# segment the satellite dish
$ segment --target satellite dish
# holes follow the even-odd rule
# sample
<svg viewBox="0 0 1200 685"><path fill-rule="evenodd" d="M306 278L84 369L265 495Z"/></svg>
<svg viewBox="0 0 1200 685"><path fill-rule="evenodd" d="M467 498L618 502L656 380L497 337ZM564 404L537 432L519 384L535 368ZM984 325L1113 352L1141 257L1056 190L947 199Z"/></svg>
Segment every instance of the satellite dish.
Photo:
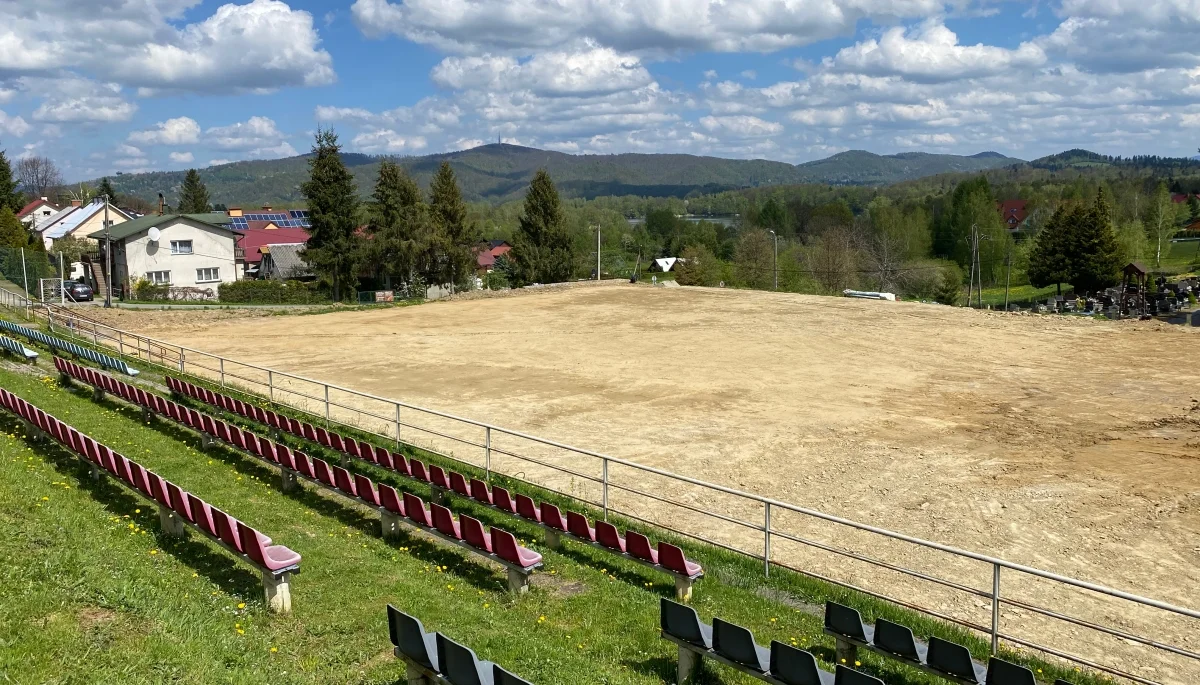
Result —
<svg viewBox="0 0 1200 685"><path fill-rule="evenodd" d="M156 242L160 239L161 234L160 230L156 227L151 227L148 232L149 240L152 242Z"/></svg>

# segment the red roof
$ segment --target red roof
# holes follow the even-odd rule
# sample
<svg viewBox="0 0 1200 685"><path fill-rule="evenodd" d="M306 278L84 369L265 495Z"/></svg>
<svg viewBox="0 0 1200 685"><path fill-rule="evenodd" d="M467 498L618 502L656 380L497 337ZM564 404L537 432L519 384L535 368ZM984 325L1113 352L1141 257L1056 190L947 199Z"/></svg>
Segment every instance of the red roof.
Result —
<svg viewBox="0 0 1200 685"><path fill-rule="evenodd" d="M509 244L503 241L491 241L487 246L480 249L477 254L477 263L479 268L487 269L494 266L496 258L509 252L513 248Z"/></svg>
<svg viewBox="0 0 1200 685"><path fill-rule="evenodd" d="M1028 216L1027 203L1025 200L1007 200L1002 202L997 203L997 209L1002 214L1002 219L1009 228L1013 230L1020 228Z"/></svg>
<svg viewBox="0 0 1200 685"><path fill-rule="evenodd" d="M1177 203L1183 203L1187 202L1190 196L1186 193L1180 194L1181 193L1176 193L1171 195L1172 202Z"/></svg>
<svg viewBox="0 0 1200 685"><path fill-rule="evenodd" d="M20 210L17 214L17 218L22 218L42 206L47 205L57 210L58 207L46 200L39 199L29 203Z"/></svg>
<svg viewBox="0 0 1200 685"><path fill-rule="evenodd" d="M283 244L306 243L309 237L307 230L302 228L289 228L267 229L260 227L255 228L252 224L250 229L239 232L238 247L244 248L246 263L260 263L262 256L258 249L264 245L275 244ZM249 222L253 224L260 223L265 224L269 222Z"/></svg>

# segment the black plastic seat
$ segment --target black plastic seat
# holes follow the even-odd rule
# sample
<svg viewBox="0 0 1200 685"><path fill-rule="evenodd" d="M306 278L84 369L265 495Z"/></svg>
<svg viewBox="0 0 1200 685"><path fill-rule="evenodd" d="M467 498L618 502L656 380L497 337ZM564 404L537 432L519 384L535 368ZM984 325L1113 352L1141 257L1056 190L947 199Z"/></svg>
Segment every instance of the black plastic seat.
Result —
<svg viewBox="0 0 1200 685"><path fill-rule="evenodd" d="M770 672L773 677L789 685L833 685L835 677L833 673L820 669L814 656L810 653L777 641L772 641L770 645Z"/></svg>
<svg viewBox="0 0 1200 685"><path fill-rule="evenodd" d="M886 685L882 680L839 664L836 668L834 681L834 685Z"/></svg>
<svg viewBox="0 0 1200 685"><path fill-rule="evenodd" d="M909 628L900 624L881 618L877 618L875 623L874 644L877 648L887 652L905 660L921 664L926 662L928 648L926 644L917 641Z"/></svg>
<svg viewBox="0 0 1200 685"><path fill-rule="evenodd" d="M712 649L713 639L713 631L712 627L701 622L695 610L688 606L680 604L665 598L661 598L660 605L660 628L666 634L704 649Z"/></svg>
<svg viewBox="0 0 1200 685"><path fill-rule="evenodd" d="M714 618L712 626L713 632L713 649L719 654L729 659L759 672L764 673L770 670L771 655L769 650L761 647L756 643L751 632L746 628L730 623L719 618Z"/></svg>
<svg viewBox="0 0 1200 685"><path fill-rule="evenodd" d="M495 666L492 662L479 660L472 650L439 633L436 634L438 658L442 675L454 685L494 685L493 672Z"/></svg>
<svg viewBox="0 0 1200 685"><path fill-rule="evenodd" d="M1036 685L1036 680L1032 672L1027 668L993 657L988 662L986 681L988 685Z"/></svg>
<svg viewBox="0 0 1200 685"><path fill-rule="evenodd" d="M827 601L824 620L824 627L831 632L864 643L873 644L874 634L874 628L862 622L860 613L855 609L836 603Z"/></svg>
<svg viewBox="0 0 1200 685"><path fill-rule="evenodd" d="M981 684L986 681L986 668L980 664L975 663L966 647L937 637L930 637L927 656L927 666L936 671L970 682Z"/></svg>
<svg viewBox="0 0 1200 685"><path fill-rule="evenodd" d="M388 610L389 628L392 642L404 655L420 665L430 669L435 672L439 672L438 646L436 640L436 634L426 632L419 620L398 610L389 603Z"/></svg>
<svg viewBox="0 0 1200 685"><path fill-rule="evenodd" d="M493 664L493 679L494 685L533 685L530 682L505 670L497 664Z"/></svg>

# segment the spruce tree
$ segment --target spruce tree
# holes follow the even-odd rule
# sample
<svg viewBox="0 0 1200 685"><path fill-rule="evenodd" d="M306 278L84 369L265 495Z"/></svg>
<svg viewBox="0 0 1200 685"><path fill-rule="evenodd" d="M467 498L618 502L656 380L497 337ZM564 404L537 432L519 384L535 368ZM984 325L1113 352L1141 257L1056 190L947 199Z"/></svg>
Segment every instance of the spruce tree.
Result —
<svg viewBox="0 0 1200 685"><path fill-rule="evenodd" d="M1072 239L1070 235L1072 227L1068 210L1065 206L1060 206L1045 226L1037 235L1030 253L1027 273L1031 284L1039 288L1053 284L1057 286L1058 294L1061 294L1061 283L1069 281L1069 270L1068 255Z"/></svg>
<svg viewBox="0 0 1200 685"><path fill-rule="evenodd" d="M107 177L103 177L95 192L95 197L103 197L107 195L110 203L115 205L119 202L117 194L111 183Z"/></svg>
<svg viewBox="0 0 1200 685"><path fill-rule="evenodd" d="M1122 265L1122 253L1111 225L1111 209L1102 188L1091 208L1077 207L1074 211L1074 229L1071 233L1072 243L1069 249L1069 281L1078 291L1091 293L1116 284L1119 279L1118 275Z"/></svg>
<svg viewBox="0 0 1200 685"><path fill-rule="evenodd" d="M420 245L428 240L430 229L428 209L424 202L419 188L410 176L393 161L384 160L381 164L371 203L368 209L370 220L367 229L372 239L363 242L363 256L367 262L374 265L378 273L384 277L384 288L392 289L394 279L411 282L418 269L418 258L421 252Z"/></svg>
<svg viewBox="0 0 1200 685"><path fill-rule="evenodd" d="M0 209L8 208L14 214L24 208L23 195L18 191L18 185L11 166L7 158L5 150L0 150Z"/></svg>
<svg viewBox="0 0 1200 685"><path fill-rule="evenodd" d="M437 229L436 237L440 254L438 283L465 284L475 271L475 251L480 240L476 226L467 220L467 210L454 172L448 162L443 161L430 184L430 210Z"/></svg>
<svg viewBox="0 0 1200 685"><path fill-rule="evenodd" d="M309 180L301 184L301 192L307 201L311 224L309 231L310 237L302 256L316 273L330 282L334 299L339 300L357 284L357 234L360 201L353 177L342 161L337 133L330 129L318 129L309 161Z"/></svg>
<svg viewBox="0 0 1200 685"><path fill-rule="evenodd" d="M511 253L514 264L514 285L520 286L532 283L549 283L566 281L571 277L573 265L573 246L567 228L558 193L549 175L544 169L537 172L527 193Z"/></svg>
<svg viewBox="0 0 1200 685"><path fill-rule="evenodd" d="M201 180L197 170L189 168L183 182L180 196L179 213L190 214L206 213L211 210L210 198L206 186Z"/></svg>
<svg viewBox="0 0 1200 685"><path fill-rule="evenodd" d="M24 226L16 217L12 209L5 206L0 208L0 248L17 248L26 247L29 242L29 233Z"/></svg>

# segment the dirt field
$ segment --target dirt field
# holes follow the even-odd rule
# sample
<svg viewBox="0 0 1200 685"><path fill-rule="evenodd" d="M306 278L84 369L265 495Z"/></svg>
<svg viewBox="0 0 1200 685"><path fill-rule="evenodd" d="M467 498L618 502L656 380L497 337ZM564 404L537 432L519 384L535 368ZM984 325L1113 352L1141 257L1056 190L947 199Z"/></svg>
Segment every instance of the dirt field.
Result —
<svg viewBox="0 0 1200 685"><path fill-rule="evenodd" d="M1200 605L1200 386L1195 357L1200 331L1154 323L1106 323L1070 318L1003 315L912 303L889 303L742 291L607 285L501 298L436 303L410 308L304 316L241 316L233 313L111 312L112 324L207 351L478 419L902 532L1194 608ZM1200 682L1197 663L1008 607L1001 628L1166 683ZM1200 621L1162 616L1006 571L1004 591L1110 625L1160 632L1174 643L1200 652ZM988 602L780 541L772 544L775 558L987 624ZM795 531L990 589L990 566L953 563L938 553L806 524L793 515ZM713 536L761 550L761 536L712 523ZM700 499L696 505L722 511L726 503ZM677 526L700 520L691 515L673 518Z"/></svg>

